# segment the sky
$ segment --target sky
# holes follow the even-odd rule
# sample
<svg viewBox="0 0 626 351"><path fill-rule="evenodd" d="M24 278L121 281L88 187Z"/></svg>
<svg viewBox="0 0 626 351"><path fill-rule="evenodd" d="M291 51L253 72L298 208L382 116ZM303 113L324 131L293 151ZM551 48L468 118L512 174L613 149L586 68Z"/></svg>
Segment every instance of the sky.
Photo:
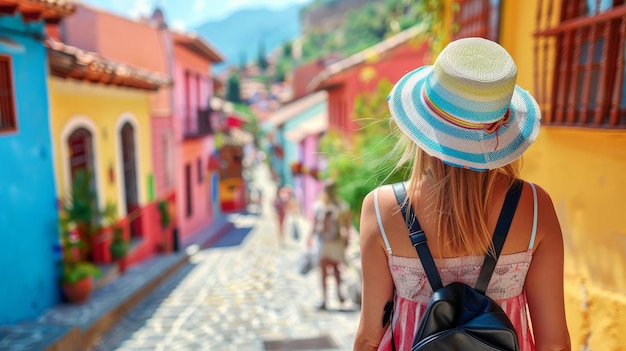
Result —
<svg viewBox="0 0 626 351"><path fill-rule="evenodd" d="M275 9L281 9L294 4L305 3L311 2L308 0L80 0L81 2L122 15L135 19L144 16L150 15L154 7L158 5L164 10L165 16L168 23L172 28L179 30L188 30L210 20L218 20L226 17L232 13L242 9L263 7Z"/></svg>

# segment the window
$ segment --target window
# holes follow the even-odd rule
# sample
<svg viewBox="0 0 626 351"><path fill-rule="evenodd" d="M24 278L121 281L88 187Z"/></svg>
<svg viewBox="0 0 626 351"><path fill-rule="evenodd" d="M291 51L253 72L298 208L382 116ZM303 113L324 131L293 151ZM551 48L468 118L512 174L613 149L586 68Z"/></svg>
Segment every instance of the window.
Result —
<svg viewBox="0 0 626 351"><path fill-rule="evenodd" d="M72 179L81 171L86 172L92 176L94 175L94 168L92 134L87 130L83 128L78 128L69 136L67 143L69 150L70 176L71 174Z"/></svg>
<svg viewBox="0 0 626 351"><path fill-rule="evenodd" d="M499 41L500 0L461 0L456 3L458 3L458 10L455 14L454 20L456 31L453 35L454 40L467 37L482 37L494 41Z"/></svg>
<svg viewBox="0 0 626 351"><path fill-rule="evenodd" d="M197 169L198 183L202 184L203 178L202 163L201 158L198 158L197 161Z"/></svg>
<svg viewBox="0 0 626 351"><path fill-rule="evenodd" d="M196 75L196 102L198 110L202 105L203 105L201 101L202 97L202 78L200 75Z"/></svg>
<svg viewBox="0 0 626 351"><path fill-rule="evenodd" d="M184 126L185 134L189 134L193 132L192 120L191 101L191 87L190 72L185 70L184 87L184 122Z"/></svg>
<svg viewBox="0 0 626 351"><path fill-rule="evenodd" d="M185 183L186 205L186 215L187 217L191 217L193 213L192 192L192 172L191 168L192 168L191 164L187 164L185 167Z"/></svg>
<svg viewBox="0 0 626 351"><path fill-rule="evenodd" d="M624 62L624 44L626 37L626 7L623 0L552 0L539 7L535 48L537 97L543 109L545 124L572 126L610 128L626 128L626 90L624 78L626 66ZM557 23L552 26L541 26L545 23Z"/></svg>
<svg viewBox="0 0 626 351"><path fill-rule="evenodd" d="M11 58L6 56L0 56L0 133L12 131L16 129L16 120L13 91L11 63Z"/></svg>

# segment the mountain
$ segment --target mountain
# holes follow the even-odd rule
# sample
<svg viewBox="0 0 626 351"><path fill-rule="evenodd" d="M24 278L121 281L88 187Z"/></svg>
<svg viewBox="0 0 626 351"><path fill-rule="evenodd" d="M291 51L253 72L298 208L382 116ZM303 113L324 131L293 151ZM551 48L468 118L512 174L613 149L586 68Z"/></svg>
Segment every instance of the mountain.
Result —
<svg viewBox="0 0 626 351"><path fill-rule="evenodd" d="M256 61L262 44L267 55L284 43L299 36L301 32L301 27L299 15L301 8L305 5L294 5L281 10L274 10L265 8L241 10L221 20L207 22L193 29L207 40L226 56L226 62L213 67L215 71L220 71L231 65L240 65L244 56L247 62Z"/></svg>

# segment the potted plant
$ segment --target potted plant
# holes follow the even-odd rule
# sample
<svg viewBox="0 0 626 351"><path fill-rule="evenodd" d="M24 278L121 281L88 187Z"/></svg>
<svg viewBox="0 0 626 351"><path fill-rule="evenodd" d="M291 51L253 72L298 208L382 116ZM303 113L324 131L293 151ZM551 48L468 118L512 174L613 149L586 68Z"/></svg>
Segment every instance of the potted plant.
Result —
<svg viewBox="0 0 626 351"><path fill-rule="evenodd" d="M79 261L80 262L67 263L64 265L61 279L63 292L68 301L74 303L81 303L87 301L91 293L93 284L93 279L101 276L101 270L95 265L89 262Z"/></svg>
<svg viewBox="0 0 626 351"><path fill-rule="evenodd" d="M61 211L67 221L71 221L74 225L80 239L81 244L80 249L80 260L89 261L93 260L93 238L96 233L100 232L101 211L98 207L97 194L93 185L93 178L90 171L84 170L79 170L73 175L70 192L63 201Z"/></svg>
<svg viewBox="0 0 626 351"><path fill-rule="evenodd" d="M129 242L124 237L124 232L123 227L119 226L120 225L115 225L112 230L113 232L113 240L111 243L110 248L111 258L116 261L120 260L126 257L129 247Z"/></svg>
<svg viewBox="0 0 626 351"><path fill-rule="evenodd" d="M69 302L76 303L81 303L86 301L89 297L91 293L93 284L93 279L101 276L101 270L94 264L81 260L80 253L83 243L77 229L76 223L62 216L60 220L61 238L61 243L63 255L61 279L62 291Z"/></svg>
<svg viewBox="0 0 626 351"><path fill-rule="evenodd" d="M171 214L169 210L169 202L166 200L161 200L157 205L160 215L160 221L162 233L162 238L159 244L159 250L163 252L169 252L171 249L171 242L169 234L170 226L172 222L172 218Z"/></svg>
<svg viewBox="0 0 626 351"><path fill-rule="evenodd" d="M111 244L110 242L109 250L111 258L113 261L118 263L119 271L120 273L124 273L126 269L126 257L128 253L130 245L129 240L125 237L124 228L119 222L115 222L111 225L111 229L113 237Z"/></svg>
<svg viewBox="0 0 626 351"><path fill-rule="evenodd" d="M109 202L102 213L102 227L105 228L103 231L110 241L107 246L112 260L118 260L126 256L128 249L128 243L124 236L124 231L123 226L119 223L117 215L117 206Z"/></svg>

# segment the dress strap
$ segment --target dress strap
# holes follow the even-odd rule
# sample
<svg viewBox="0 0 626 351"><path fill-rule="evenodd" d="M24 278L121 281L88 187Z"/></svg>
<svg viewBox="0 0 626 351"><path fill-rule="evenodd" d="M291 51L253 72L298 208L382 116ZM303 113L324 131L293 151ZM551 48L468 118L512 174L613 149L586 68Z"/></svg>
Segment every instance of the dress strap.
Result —
<svg viewBox="0 0 626 351"><path fill-rule="evenodd" d="M533 194L533 223L530 241L529 245L528 250L533 250L536 234L537 228L537 220L538 208L537 193L535 185L533 183L529 183L531 187Z"/></svg>
<svg viewBox="0 0 626 351"><path fill-rule="evenodd" d="M392 251L386 235L386 233L383 226L381 217L380 212L378 200L378 192L379 188L374 189L374 199L375 209L378 225L383 239L387 249L389 255L391 255Z"/></svg>

